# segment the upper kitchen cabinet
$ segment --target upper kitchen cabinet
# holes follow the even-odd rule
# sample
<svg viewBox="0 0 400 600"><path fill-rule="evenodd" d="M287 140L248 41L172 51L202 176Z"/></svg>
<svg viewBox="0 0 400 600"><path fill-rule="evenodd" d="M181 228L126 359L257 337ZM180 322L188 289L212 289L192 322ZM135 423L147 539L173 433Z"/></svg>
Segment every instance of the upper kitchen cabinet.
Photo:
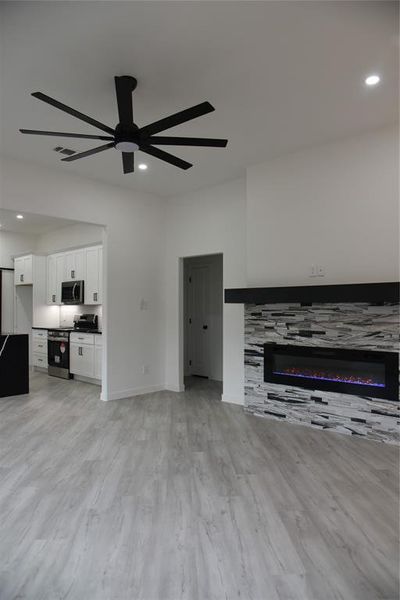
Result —
<svg viewBox="0 0 400 600"><path fill-rule="evenodd" d="M102 246L86 248L86 271L85 288L84 292L85 296L85 305L91 305L102 304Z"/></svg>
<svg viewBox="0 0 400 600"><path fill-rule="evenodd" d="M51 255L47 257L47 304L61 304L61 285L64 280L65 282L66 269L65 262L65 256L64 252L59 254Z"/></svg>
<svg viewBox="0 0 400 600"><path fill-rule="evenodd" d="M62 283L67 282L84 280L84 304L95 305L102 303L102 246L94 246L71 251L61 252L47 256L47 304L54 305L61 305L61 297Z"/></svg>
<svg viewBox="0 0 400 600"><path fill-rule="evenodd" d="M14 259L14 279L15 285L33 285L33 263L34 259L33 255L25 255L27 256L18 257Z"/></svg>
<svg viewBox="0 0 400 600"><path fill-rule="evenodd" d="M86 275L85 249L80 249L73 251L64 253L64 277L63 281L84 280Z"/></svg>

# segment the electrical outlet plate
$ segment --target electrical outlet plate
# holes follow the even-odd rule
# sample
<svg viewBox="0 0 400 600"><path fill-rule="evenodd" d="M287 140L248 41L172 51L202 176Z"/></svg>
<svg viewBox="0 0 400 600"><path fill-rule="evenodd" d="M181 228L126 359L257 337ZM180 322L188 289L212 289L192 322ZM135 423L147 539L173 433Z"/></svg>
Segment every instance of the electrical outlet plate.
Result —
<svg viewBox="0 0 400 600"><path fill-rule="evenodd" d="M309 277L316 277L317 275L317 268L318 268L316 264L312 264L309 269Z"/></svg>
<svg viewBox="0 0 400 600"><path fill-rule="evenodd" d="M322 265L316 264L312 264L309 269L309 277L324 277L325 275L325 267Z"/></svg>

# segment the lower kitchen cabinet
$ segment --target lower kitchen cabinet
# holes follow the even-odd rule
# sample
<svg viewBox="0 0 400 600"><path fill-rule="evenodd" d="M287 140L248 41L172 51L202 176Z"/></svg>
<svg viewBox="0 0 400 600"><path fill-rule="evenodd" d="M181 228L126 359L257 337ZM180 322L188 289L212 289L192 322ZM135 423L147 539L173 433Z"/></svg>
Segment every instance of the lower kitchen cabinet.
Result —
<svg viewBox="0 0 400 600"><path fill-rule="evenodd" d="M75 374L94 378L94 345L87 345L75 343L70 343L70 372Z"/></svg>
<svg viewBox="0 0 400 600"><path fill-rule="evenodd" d="M94 379L101 379L102 351L101 340L97 340L100 336L97 334L82 334L73 332L70 337L70 372L75 375L87 377Z"/></svg>
<svg viewBox="0 0 400 600"><path fill-rule="evenodd" d="M47 330L32 328L32 365L35 367L39 367L43 369L47 369L48 364L47 349Z"/></svg>
<svg viewBox="0 0 400 600"><path fill-rule="evenodd" d="M32 356L32 365L36 367L41 367L39 368L47 369L48 365L47 354L43 354L33 353Z"/></svg>

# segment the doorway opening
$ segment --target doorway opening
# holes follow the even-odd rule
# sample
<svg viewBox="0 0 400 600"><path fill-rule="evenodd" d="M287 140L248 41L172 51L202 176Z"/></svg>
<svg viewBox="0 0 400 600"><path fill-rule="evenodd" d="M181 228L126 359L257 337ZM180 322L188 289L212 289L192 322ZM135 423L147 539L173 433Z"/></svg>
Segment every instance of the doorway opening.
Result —
<svg viewBox="0 0 400 600"><path fill-rule="evenodd" d="M208 389L222 393L223 353L223 254L214 254L183 258L183 294L184 366L185 388L190 389L194 387Z"/></svg>
<svg viewBox="0 0 400 600"><path fill-rule="evenodd" d="M104 225L21 211L18 218L15 211L0 209L1 224L0 237L0 330L28 336L29 357L27 366L37 388L41 386L46 387L53 377L65 378L72 387L76 379L93 385L93 394L105 397L107 389L107 340L105 322L106 313L107 261L103 259L107 252L107 231Z"/></svg>

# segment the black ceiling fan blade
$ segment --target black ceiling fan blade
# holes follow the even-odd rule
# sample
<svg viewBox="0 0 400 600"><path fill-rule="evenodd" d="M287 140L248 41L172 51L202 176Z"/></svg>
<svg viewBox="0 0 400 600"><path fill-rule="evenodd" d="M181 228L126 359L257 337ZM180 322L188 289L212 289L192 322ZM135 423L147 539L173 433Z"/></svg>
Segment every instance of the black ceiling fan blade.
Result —
<svg viewBox="0 0 400 600"><path fill-rule="evenodd" d="M199 138L187 137L172 137L152 136L146 142L153 145L165 145L188 146L193 146L216 147L226 147L228 140L224 139Z"/></svg>
<svg viewBox="0 0 400 600"><path fill-rule="evenodd" d="M134 172L134 153L128 153L124 152L122 153L123 173L125 174Z"/></svg>
<svg viewBox="0 0 400 600"><path fill-rule="evenodd" d="M68 162L74 161L88 156L90 156L106 150L115 146L114 142L110 143L106 144L89 150L84 152L78 153L68 156L60 160Z"/></svg>
<svg viewBox="0 0 400 600"><path fill-rule="evenodd" d="M136 86L136 81L133 77L127 76L114 76L118 110L119 122L123 125L131 125L133 121L132 93Z"/></svg>
<svg viewBox="0 0 400 600"><path fill-rule="evenodd" d="M140 129L140 134L143 136L150 136L159 132L166 130L175 126L194 119L211 112L215 110L213 106L208 102L204 102L202 103L169 116L146 126Z"/></svg>
<svg viewBox="0 0 400 600"><path fill-rule="evenodd" d="M83 121L112 135L114 135L114 131L113 129L86 115L40 92L35 92L30 95L36 98L41 100Z"/></svg>
<svg viewBox="0 0 400 600"><path fill-rule="evenodd" d="M81 139L94 139L105 140L105 141L114 139L110 136L105 136L84 134L61 132L54 132L37 130L21 129L19 131L24 134L37 135L44 136L65 137Z"/></svg>
<svg viewBox="0 0 400 600"><path fill-rule="evenodd" d="M168 153L155 147L142 145L140 147L141 151L173 165L182 169L186 170L193 166L192 164Z"/></svg>

